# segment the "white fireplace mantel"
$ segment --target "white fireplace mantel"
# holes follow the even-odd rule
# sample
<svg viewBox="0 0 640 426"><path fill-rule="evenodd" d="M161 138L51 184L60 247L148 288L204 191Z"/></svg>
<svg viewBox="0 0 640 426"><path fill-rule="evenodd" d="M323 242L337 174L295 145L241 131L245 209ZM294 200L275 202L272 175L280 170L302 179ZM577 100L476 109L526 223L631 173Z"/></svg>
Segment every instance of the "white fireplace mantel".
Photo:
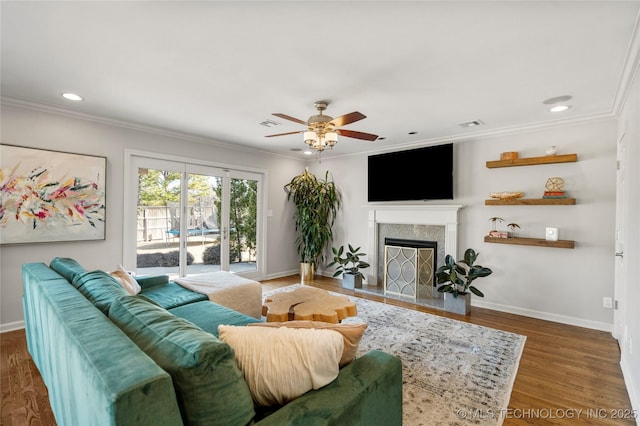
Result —
<svg viewBox="0 0 640 426"><path fill-rule="evenodd" d="M367 205L368 212L368 255L371 265L378 265L378 224L405 224L445 226L445 253L457 255L458 211L464 206L460 205L433 205L407 206ZM368 279L368 283L378 283L378 267L370 268Z"/></svg>

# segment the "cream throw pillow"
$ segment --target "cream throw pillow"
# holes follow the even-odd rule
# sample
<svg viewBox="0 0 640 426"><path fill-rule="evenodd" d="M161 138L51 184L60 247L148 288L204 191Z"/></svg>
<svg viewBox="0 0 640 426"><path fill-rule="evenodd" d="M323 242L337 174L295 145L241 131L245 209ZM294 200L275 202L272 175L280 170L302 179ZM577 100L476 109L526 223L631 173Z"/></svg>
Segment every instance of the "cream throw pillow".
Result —
<svg viewBox="0 0 640 426"><path fill-rule="evenodd" d="M116 270L110 272L110 275L118 281L125 289L130 295L135 295L141 292L141 288L138 282L120 265Z"/></svg>
<svg viewBox="0 0 640 426"><path fill-rule="evenodd" d="M368 325L363 323L359 324L345 323L336 324L318 321L302 320L293 320L295 321L277 322L262 322L249 324L249 326L270 327L287 327L292 328L325 329L337 331L344 337L344 348L342 356L339 363L339 367L341 368L350 363L355 359L360 341Z"/></svg>
<svg viewBox="0 0 640 426"><path fill-rule="evenodd" d="M329 330L279 328L266 328L219 325L218 330L220 340L226 342L234 349L236 359L252 394L254 401L260 406L282 405L313 389L318 389L330 383L338 376L339 370L338 364L343 352L343 338L340 333Z"/></svg>

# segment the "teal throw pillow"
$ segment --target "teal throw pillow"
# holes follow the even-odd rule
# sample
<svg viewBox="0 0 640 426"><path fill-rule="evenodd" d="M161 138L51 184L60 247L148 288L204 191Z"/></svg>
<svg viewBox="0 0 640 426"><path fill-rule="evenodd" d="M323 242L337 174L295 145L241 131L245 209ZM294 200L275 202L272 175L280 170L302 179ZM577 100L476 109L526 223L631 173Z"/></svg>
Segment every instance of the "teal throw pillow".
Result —
<svg viewBox="0 0 640 426"><path fill-rule="evenodd" d="M99 270L77 274L71 283L76 288L99 309L107 316L111 304L118 298L124 295L128 296L128 292L112 277L106 272Z"/></svg>

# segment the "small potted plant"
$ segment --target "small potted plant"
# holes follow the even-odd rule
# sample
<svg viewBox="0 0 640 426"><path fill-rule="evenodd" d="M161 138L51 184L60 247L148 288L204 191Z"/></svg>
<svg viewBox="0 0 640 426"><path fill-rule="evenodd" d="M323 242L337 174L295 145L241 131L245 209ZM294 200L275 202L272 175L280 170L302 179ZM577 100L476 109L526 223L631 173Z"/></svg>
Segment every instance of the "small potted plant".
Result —
<svg viewBox="0 0 640 426"><path fill-rule="evenodd" d="M467 315L470 313L470 295L472 293L479 297L484 297L484 294L471 283L478 278L485 277L492 273L491 269L475 264L479 254L469 247L465 252L463 260L456 261L450 254L445 257L445 264L437 269L436 274L439 292L445 293L445 310L455 313Z"/></svg>
<svg viewBox="0 0 640 426"><path fill-rule="evenodd" d="M360 270L371 266L366 262L359 259L367 254L360 252L359 253L360 247L355 248L350 244L348 244L348 250L345 254L345 249L343 245L338 248L333 247L332 250L334 257L332 262L327 266L330 267L336 265L336 271L332 277L336 277L341 274L343 275L342 282L344 288L354 289L355 288L362 288L362 283L363 275Z"/></svg>

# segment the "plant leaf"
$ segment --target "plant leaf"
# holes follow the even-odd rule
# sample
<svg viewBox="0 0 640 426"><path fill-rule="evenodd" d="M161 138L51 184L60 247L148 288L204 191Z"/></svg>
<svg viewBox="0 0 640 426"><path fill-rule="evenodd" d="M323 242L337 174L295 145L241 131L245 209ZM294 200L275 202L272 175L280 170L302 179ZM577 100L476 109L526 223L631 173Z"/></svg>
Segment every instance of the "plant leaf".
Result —
<svg viewBox="0 0 640 426"><path fill-rule="evenodd" d="M479 297L484 297L484 294L479 290L475 287L473 286L469 286L469 290L474 294Z"/></svg>

